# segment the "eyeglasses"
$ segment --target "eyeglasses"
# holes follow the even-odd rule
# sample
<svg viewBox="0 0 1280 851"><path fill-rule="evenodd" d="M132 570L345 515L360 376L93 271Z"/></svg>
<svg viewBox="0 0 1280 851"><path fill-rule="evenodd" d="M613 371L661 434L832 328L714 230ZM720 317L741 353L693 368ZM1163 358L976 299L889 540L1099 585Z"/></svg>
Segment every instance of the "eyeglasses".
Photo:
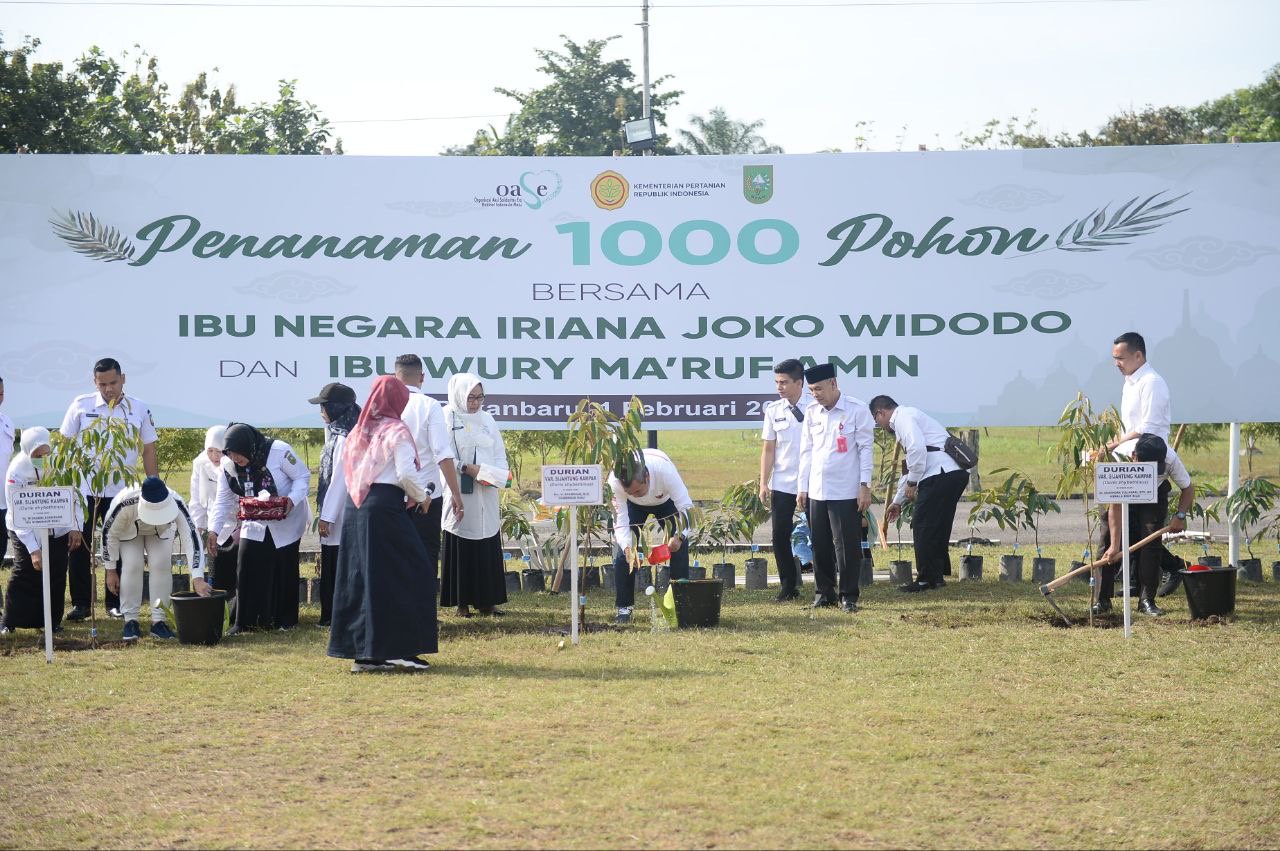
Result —
<svg viewBox="0 0 1280 851"><path fill-rule="evenodd" d="M468 395L467 400L470 401L482 401L486 398L485 394L474 394Z"/></svg>

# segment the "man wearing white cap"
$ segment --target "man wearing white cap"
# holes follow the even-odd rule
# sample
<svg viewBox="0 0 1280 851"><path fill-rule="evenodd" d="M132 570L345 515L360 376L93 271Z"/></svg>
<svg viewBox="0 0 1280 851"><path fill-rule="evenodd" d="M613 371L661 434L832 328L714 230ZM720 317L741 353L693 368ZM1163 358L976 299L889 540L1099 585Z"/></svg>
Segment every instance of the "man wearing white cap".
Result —
<svg viewBox="0 0 1280 851"><path fill-rule="evenodd" d="M112 501L104 524L103 557L109 562L119 557L122 567L119 575L108 571L107 581L112 591L119 594L122 614L125 624L122 638L126 641L136 641L141 635L138 619L141 607L144 561L152 566L151 601L151 636L161 639L173 638L161 606L168 603L172 586L171 561L175 540L186 541L193 589L202 596L208 596L212 589L203 577L202 546L184 503L159 477L146 478L141 485L125 488Z"/></svg>
<svg viewBox="0 0 1280 851"><path fill-rule="evenodd" d="M212 515L217 489L224 444L226 425L216 425L209 428L206 433L203 451L193 459L188 504L191 521L204 542L209 530L209 519ZM229 592L235 588L238 539L235 535L225 545L218 548L208 571L212 587Z"/></svg>

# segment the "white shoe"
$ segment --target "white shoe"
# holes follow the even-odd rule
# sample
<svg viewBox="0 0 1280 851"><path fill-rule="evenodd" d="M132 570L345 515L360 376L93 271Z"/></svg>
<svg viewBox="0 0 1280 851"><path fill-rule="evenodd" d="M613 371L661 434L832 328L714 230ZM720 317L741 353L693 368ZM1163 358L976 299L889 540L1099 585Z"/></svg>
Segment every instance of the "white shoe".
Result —
<svg viewBox="0 0 1280 851"><path fill-rule="evenodd" d="M389 662L378 660L354 660L350 673L359 673L392 672L398 670L397 667Z"/></svg>
<svg viewBox="0 0 1280 851"><path fill-rule="evenodd" d="M410 672L424 672L429 670L429 664L424 660L418 657L406 659L396 659L388 660L389 664L400 670Z"/></svg>

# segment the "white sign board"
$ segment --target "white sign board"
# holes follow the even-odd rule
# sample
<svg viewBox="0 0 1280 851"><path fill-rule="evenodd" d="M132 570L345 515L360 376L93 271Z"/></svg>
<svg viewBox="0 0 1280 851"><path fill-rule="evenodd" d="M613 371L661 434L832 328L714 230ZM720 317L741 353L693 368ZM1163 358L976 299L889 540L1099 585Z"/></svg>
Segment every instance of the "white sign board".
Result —
<svg viewBox="0 0 1280 851"><path fill-rule="evenodd" d="M75 510L77 495L75 489L68 487L28 487L17 489L11 496L9 506L9 525L30 529L34 529L77 526Z"/></svg>
<svg viewBox="0 0 1280 851"><path fill-rule="evenodd" d="M1157 498L1158 476L1156 462L1131 462L1129 463L1099 463L1095 470L1095 482L1096 498L1099 503L1154 503Z"/></svg>
<svg viewBox="0 0 1280 851"><path fill-rule="evenodd" d="M764 405L774 398L772 366L786 358L834 364L843 389L865 400L882 393L925 408L945 425L1051 425L1080 389L1100 408L1119 401L1122 384L1108 357L1116 334L1136 329L1174 394L1178 422L1280 421L1280 192L1275 191L1280 142L986 151L671 157L486 157L9 155L0 158L2 264L5 285L0 370L11 391L6 410L19 422L57 426L73 397L92 390L91 365L106 353L122 361L131 393L147 403L158 427L205 426L235 418L270 427L314 426L312 398L327 382L346 382L363 399L376 376L392 372L397 354L420 354L428 392L441 399L451 374L473 371L484 383L484 410L509 427L560 428L585 395L619 413L634 393L644 401L644 428L759 428ZM71 324L50 303L86 306L86 320ZM146 327L146 335L120 335L121 327Z"/></svg>
<svg viewBox="0 0 1280 851"><path fill-rule="evenodd" d="M603 480L601 465L543 465L542 470L542 483L543 501L548 505L597 505L603 503Z"/></svg>

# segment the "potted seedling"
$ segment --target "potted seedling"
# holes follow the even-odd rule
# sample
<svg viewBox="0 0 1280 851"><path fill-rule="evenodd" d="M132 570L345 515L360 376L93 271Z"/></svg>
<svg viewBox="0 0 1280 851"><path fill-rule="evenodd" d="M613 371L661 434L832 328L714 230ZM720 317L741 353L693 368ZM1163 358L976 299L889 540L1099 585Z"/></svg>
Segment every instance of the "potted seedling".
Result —
<svg viewBox="0 0 1280 851"><path fill-rule="evenodd" d="M1091 495L1095 477L1095 468L1098 460L1113 460L1106 446L1122 429L1119 414L1113 406L1100 413L1094 412L1090 398L1081 391L1065 408L1058 422L1060 433L1059 440L1050 451L1050 456L1059 466L1059 476L1055 498L1062 499L1078 493L1082 496L1082 510L1086 532L1082 561L1072 563L1073 568L1093 561L1092 541L1100 519L1100 512L1091 506ZM1088 581L1092 589L1096 585L1098 570L1090 571Z"/></svg>
<svg viewBox="0 0 1280 851"><path fill-rule="evenodd" d="M503 538L511 545L520 546L527 540L533 538L533 529L523 503L512 491L503 490L500 494L499 512L500 532ZM508 592L521 589L522 575L518 570L503 570Z"/></svg>
<svg viewBox="0 0 1280 851"><path fill-rule="evenodd" d="M728 559L728 549L742 537L745 522L740 511L736 506L726 503L721 503L711 508L705 513L701 529L702 538L709 547L720 551L721 561L712 565L712 577L721 581L726 588L733 588L736 583L736 568Z"/></svg>
<svg viewBox="0 0 1280 851"><path fill-rule="evenodd" d="M1188 513L1188 521L1199 520L1201 527L1201 554L1197 560L1199 564L1214 567L1221 567L1221 558L1209 554L1209 543L1210 539L1209 524L1210 520L1217 522L1221 519L1220 509L1222 500L1220 491L1209 482L1201 482L1196 484L1194 489L1195 499Z"/></svg>
<svg viewBox="0 0 1280 851"><path fill-rule="evenodd" d="M1250 557L1241 560L1238 567L1242 576L1249 581L1262 581L1261 559L1254 555L1251 545L1254 540L1265 535L1276 522L1277 518L1268 516L1273 511L1280 488L1268 480L1260 477L1247 479L1222 503L1222 508L1229 520L1238 525L1245 536L1245 544Z"/></svg>
<svg viewBox="0 0 1280 851"><path fill-rule="evenodd" d="M898 516L894 521L897 535L896 548L898 557L890 562L890 582L896 585L905 585L912 583L912 571L913 561L909 559L904 559L902 550L903 546L902 530L904 525L909 526L914 509L915 501L909 501L902 505Z"/></svg>
<svg viewBox="0 0 1280 851"><path fill-rule="evenodd" d="M1060 513L1060 507L1056 500L1039 491L1023 473L1007 468L998 468L991 473L997 476L1006 472L1010 473L1009 481L1013 487L1017 497L1014 507L1017 514L1018 526L1033 531L1036 555L1033 560L1032 569L1032 582L1039 585L1051 582L1056 574L1056 559L1043 557L1038 535L1038 523L1040 518L1050 513ZM1017 531L1015 527L1015 554L1017 549Z"/></svg>
<svg viewBox="0 0 1280 851"><path fill-rule="evenodd" d="M971 513L968 523L970 533L966 541L966 549L960 565L960 581L980 581L982 577L982 572L984 557L980 555L973 555L973 548L977 535L975 525Z"/></svg>
<svg viewBox="0 0 1280 851"><path fill-rule="evenodd" d="M974 493L974 504L970 512L968 523L972 526L993 521L1002 531L1013 530L1014 534L1013 553L1001 556L1000 580L1006 582L1022 582L1023 556L1018 553L1019 543L1017 534L1021 524L1018 474L1013 474L1002 482Z"/></svg>
<svg viewBox="0 0 1280 851"><path fill-rule="evenodd" d="M770 511L759 498L759 484L755 479L731 487L725 494L725 502L737 508L742 520L742 525L747 539L751 544L751 557L746 560L744 568L745 574L745 589L750 590L765 590L768 585L768 563L766 559L759 557L759 547L754 544L754 531L770 517Z"/></svg>

